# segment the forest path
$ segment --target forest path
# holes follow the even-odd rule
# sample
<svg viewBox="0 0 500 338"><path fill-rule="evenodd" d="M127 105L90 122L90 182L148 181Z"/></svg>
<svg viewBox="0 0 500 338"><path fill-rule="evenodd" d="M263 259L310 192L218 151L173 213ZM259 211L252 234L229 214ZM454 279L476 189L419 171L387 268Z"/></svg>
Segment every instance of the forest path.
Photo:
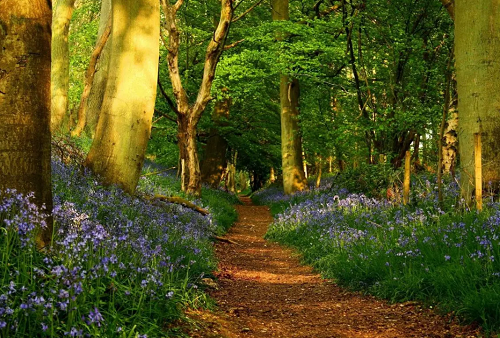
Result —
<svg viewBox="0 0 500 338"><path fill-rule="evenodd" d="M347 291L330 281L323 279L309 267L301 265L298 255L294 251L264 240L263 237L272 219L267 206L254 206L250 199L242 197L244 205L236 206L239 216L238 221L225 237L239 244L223 243L216 244L216 251L219 261L219 270L216 274L218 287L209 293L218 302L218 310L213 313L190 313L204 322L204 327L190 332L190 337L216 338L265 338L269 337L292 338L392 338L427 337L431 338L470 337L478 337L477 331L470 327L462 327L446 318L439 316L415 303L393 304L367 296Z"/></svg>

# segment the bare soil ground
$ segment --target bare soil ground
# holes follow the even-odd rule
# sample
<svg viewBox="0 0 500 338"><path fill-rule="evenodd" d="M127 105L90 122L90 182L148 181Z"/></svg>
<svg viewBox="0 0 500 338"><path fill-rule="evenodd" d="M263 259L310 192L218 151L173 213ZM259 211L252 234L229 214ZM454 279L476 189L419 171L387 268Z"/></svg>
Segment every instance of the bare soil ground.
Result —
<svg viewBox="0 0 500 338"><path fill-rule="evenodd" d="M253 206L249 198L242 198L244 205L238 206L239 220L225 237L239 244L221 242L216 245L216 251L220 262L217 277L217 289L213 288L209 294L217 300L218 308L215 312L201 311L189 311L188 316L196 322L187 332L190 337L199 338L265 338L269 337L292 338L393 338L426 337L430 338L473 337L481 337L479 330L472 326L461 326L448 317L440 316L416 303L390 304L385 301L347 291L331 281L323 279L309 267L300 264L300 257L293 251L262 239L272 219L267 206Z"/></svg>

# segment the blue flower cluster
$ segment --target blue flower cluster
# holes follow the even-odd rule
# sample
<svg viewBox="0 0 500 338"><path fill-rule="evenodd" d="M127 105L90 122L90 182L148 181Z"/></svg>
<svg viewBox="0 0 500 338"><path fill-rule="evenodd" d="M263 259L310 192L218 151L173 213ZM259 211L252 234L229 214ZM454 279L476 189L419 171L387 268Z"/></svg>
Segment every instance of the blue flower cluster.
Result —
<svg viewBox="0 0 500 338"><path fill-rule="evenodd" d="M142 332L141 337L161 337L167 323L178 316L178 302L197 292L196 283L204 273L213 269L212 248L209 238L216 226L210 216L205 216L179 205L150 202L124 194L119 188L105 188L91 175L54 160L53 165L54 204L53 215L55 226L52 248L46 252L37 251L34 240L37 231L45 225L46 215L31 202L33 196L22 196L12 189L0 193L1 254L0 269L0 336L31 337L37 336L58 337L134 336Z"/></svg>
<svg viewBox="0 0 500 338"><path fill-rule="evenodd" d="M500 313L495 302L500 300L500 205L490 201L486 210L480 213L461 207L458 186L454 180L445 186L446 201L440 206L437 200L437 190L434 177L419 176L414 180L411 197L413 202L407 207L391 201L369 198L361 194L348 194L333 187L319 193L313 192L301 197L301 202L291 205L283 212L276 215L266 237L295 246L302 251L306 260L313 264L327 276L337 279L341 283L357 289L368 290L378 295L396 300L418 300L439 304L443 309L458 312L468 319L480 322L489 327L500 327ZM266 200L281 202L279 195L273 192L267 192Z"/></svg>

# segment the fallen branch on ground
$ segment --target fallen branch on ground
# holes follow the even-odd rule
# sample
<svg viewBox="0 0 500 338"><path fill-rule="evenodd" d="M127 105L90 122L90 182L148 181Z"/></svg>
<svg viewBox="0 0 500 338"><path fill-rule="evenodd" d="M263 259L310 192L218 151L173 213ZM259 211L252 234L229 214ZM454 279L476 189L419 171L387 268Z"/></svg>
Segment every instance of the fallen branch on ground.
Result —
<svg viewBox="0 0 500 338"><path fill-rule="evenodd" d="M218 236L212 236L213 239L235 245L242 246L242 245L230 239Z"/></svg>
<svg viewBox="0 0 500 338"><path fill-rule="evenodd" d="M157 200L159 201L163 201L175 204L180 204L184 206L200 213L205 216L210 214L209 211L208 211L181 197L175 196L170 196L158 195L158 194L152 197L146 196L145 197L146 199L152 201Z"/></svg>

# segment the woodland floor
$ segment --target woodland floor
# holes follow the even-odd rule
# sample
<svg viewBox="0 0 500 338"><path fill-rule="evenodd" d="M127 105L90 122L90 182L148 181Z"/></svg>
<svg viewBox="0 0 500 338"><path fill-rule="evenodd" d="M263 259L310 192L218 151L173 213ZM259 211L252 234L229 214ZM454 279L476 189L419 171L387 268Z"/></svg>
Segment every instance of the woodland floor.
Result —
<svg viewBox="0 0 500 338"><path fill-rule="evenodd" d="M218 287L211 289L210 294L217 302L218 308L214 312L204 311L189 311L188 315L194 322L186 333L193 338L264 338L271 337L294 338L390 338L427 337L431 338L468 337L481 337L477 327L459 325L448 317L439 316L431 310L413 302L394 304L357 293L347 291L331 281L323 279L309 267L300 264L300 258L294 251L264 240L263 237L272 219L267 206L253 206L249 198L242 198L244 205L238 206L239 220L225 237L239 244L221 242L216 245L216 251L219 261L219 269L216 273Z"/></svg>

